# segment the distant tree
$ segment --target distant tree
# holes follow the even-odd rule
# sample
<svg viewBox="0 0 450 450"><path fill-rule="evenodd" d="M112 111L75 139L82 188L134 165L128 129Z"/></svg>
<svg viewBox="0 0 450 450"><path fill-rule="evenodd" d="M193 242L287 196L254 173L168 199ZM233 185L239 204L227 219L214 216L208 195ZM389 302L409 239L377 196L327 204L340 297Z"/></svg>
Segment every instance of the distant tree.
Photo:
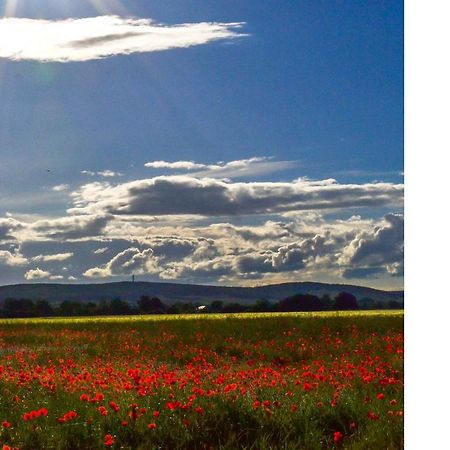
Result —
<svg viewBox="0 0 450 450"><path fill-rule="evenodd" d="M328 293L325 293L320 299L320 303L323 311L324 310L325 311L332 310L333 306L333 301Z"/></svg>
<svg viewBox="0 0 450 450"><path fill-rule="evenodd" d="M110 303L105 298L101 298L100 301L97 306L96 311L97 309L97 314L102 315L109 315L110 313Z"/></svg>
<svg viewBox="0 0 450 450"><path fill-rule="evenodd" d="M272 306L270 303L267 299L263 298L264 299L260 299L253 305L252 310L255 312L267 312L271 311L272 307Z"/></svg>
<svg viewBox="0 0 450 450"><path fill-rule="evenodd" d="M239 313L247 311L247 307L238 303L226 303L223 309L224 314L225 313Z"/></svg>
<svg viewBox="0 0 450 450"><path fill-rule="evenodd" d="M130 314L131 308L129 304L127 302L123 301L119 298L114 298L116 299L111 300L109 307L111 315L121 315Z"/></svg>
<svg viewBox="0 0 450 450"><path fill-rule="evenodd" d="M180 314L181 310L180 305L179 303L174 303L176 304L173 304L168 307L166 312L169 314Z"/></svg>
<svg viewBox="0 0 450 450"><path fill-rule="evenodd" d="M209 309L210 312L215 313L219 313L223 311L223 301L216 300L212 302L211 303Z"/></svg>
<svg viewBox="0 0 450 450"><path fill-rule="evenodd" d="M339 310L357 310L358 308L358 302L356 298L353 294L346 292L340 292L335 298L334 309Z"/></svg>
<svg viewBox="0 0 450 450"><path fill-rule="evenodd" d="M194 303L190 302L179 303L180 309L180 313L183 314L189 314L194 313L197 306Z"/></svg>
<svg viewBox="0 0 450 450"><path fill-rule="evenodd" d="M319 311L323 309L319 297L315 295L309 294L298 294L280 301L277 306L277 310L284 312L307 311Z"/></svg>
<svg viewBox="0 0 450 450"><path fill-rule="evenodd" d="M15 298L9 297L4 300L3 305L3 315L6 317L17 317L17 315L19 311L19 300Z"/></svg>
<svg viewBox="0 0 450 450"><path fill-rule="evenodd" d="M53 308L48 301L44 299L41 299L36 301L35 306L35 310L36 316L40 317L53 316L54 312Z"/></svg>
<svg viewBox="0 0 450 450"><path fill-rule="evenodd" d="M375 300L371 298L367 297L362 297L358 302L359 308L362 309L366 310L375 309Z"/></svg>
<svg viewBox="0 0 450 450"><path fill-rule="evenodd" d="M381 301L376 301L374 304L374 305L373 309L380 310L386 309L387 306L386 303L385 303Z"/></svg>
<svg viewBox="0 0 450 450"><path fill-rule="evenodd" d="M32 317L36 315L34 304L32 300L21 298L23 299L10 298L6 298L3 305L4 315L7 317Z"/></svg>
<svg viewBox="0 0 450 450"><path fill-rule="evenodd" d="M81 307L80 314L84 316L93 316L101 314L99 310L99 305L95 303L91 302L86 302L88 303L83 302L82 304L81 302Z"/></svg>
<svg viewBox="0 0 450 450"><path fill-rule="evenodd" d="M59 311L60 315L65 316L76 316L81 315L82 308L80 302L78 302L66 300L62 302L59 306Z"/></svg>
<svg viewBox="0 0 450 450"><path fill-rule="evenodd" d="M401 302L393 300L392 300L388 302L388 308L391 309L403 309L404 306L403 305Z"/></svg>
<svg viewBox="0 0 450 450"><path fill-rule="evenodd" d="M140 312L150 314L157 314L165 312L166 307L159 298L155 297L150 298L150 297L144 294L138 302Z"/></svg>

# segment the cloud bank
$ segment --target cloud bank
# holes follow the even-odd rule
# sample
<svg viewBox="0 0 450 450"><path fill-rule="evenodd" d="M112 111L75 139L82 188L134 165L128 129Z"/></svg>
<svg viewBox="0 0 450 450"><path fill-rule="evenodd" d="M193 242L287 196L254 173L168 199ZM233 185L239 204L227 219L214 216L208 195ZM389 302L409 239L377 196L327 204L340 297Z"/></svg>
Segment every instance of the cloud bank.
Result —
<svg viewBox="0 0 450 450"><path fill-rule="evenodd" d="M154 161L147 164L148 170L179 171L184 173L128 181L126 177L86 183L76 188L64 185L64 191L73 202L65 213L52 217L7 214L4 218L0 217L0 284L13 278L15 282L61 280L67 281L110 280L128 279L133 274L143 280L236 285L307 280L341 283L350 279L357 284L369 284L374 287L402 289L403 271L403 184L381 182L344 184L332 179L313 180L300 177L291 181L235 181L236 173L275 169L271 165L281 162L266 158L256 157L242 160L209 164L191 161ZM231 177L221 178L223 172L229 172Z"/></svg>
<svg viewBox="0 0 450 450"><path fill-rule="evenodd" d="M306 179L300 179L289 182L233 182L211 178L198 178L187 175L163 176L129 182L115 185L97 182L84 185L76 192L72 194L75 206L68 211L74 214L86 214L99 213L119 215L178 215L225 216L274 214L292 211L323 210L345 208L370 207L400 205L403 200L403 185L390 183L340 184L333 179L313 181Z"/></svg>
<svg viewBox="0 0 450 450"><path fill-rule="evenodd" d="M363 219L357 215L345 220L331 218L315 213L301 213L291 218L279 216L277 220L251 218L246 225L217 220L206 224L162 217L158 219L135 216L78 216L22 223L11 231L10 237L0 245L0 275L14 273L26 280L84 280L127 279L132 274L151 280L167 280L185 282L231 284L301 280L315 280L333 282L342 282L347 279L358 280L392 280L393 286L400 287L403 270L403 216L389 213L380 219Z"/></svg>
<svg viewBox="0 0 450 450"><path fill-rule="evenodd" d="M157 23L150 19L127 18L116 16L99 16L87 18L74 18L63 20L50 20L6 17L0 19L0 58L7 58L13 60L34 60L44 62L78 62L99 59L119 55L160 51L206 44L213 41L238 38L246 35L236 31L244 25L243 23L213 23L209 22L168 25Z"/></svg>

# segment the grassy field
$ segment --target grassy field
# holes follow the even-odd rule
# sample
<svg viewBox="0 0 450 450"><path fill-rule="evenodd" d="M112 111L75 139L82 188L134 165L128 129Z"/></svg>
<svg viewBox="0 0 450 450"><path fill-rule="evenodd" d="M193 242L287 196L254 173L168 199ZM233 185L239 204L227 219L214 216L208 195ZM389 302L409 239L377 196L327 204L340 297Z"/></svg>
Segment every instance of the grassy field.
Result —
<svg viewBox="0 0 450 450"><path fill-rule="evenodd" d="M327 313L301 313L218 315L150 316L0 320L0 444L3 448L38 449L95 449L108 447L119 449L334 449L403 449L403 312Z"/></svg>

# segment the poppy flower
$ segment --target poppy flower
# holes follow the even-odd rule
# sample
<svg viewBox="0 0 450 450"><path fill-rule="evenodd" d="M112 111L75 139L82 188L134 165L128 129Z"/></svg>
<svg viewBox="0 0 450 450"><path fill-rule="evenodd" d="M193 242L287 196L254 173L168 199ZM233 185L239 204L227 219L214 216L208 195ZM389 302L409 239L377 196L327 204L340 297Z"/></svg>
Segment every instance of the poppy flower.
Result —
<svg viewBox="0 0 450 450"><path fill-rule="evenodd" d="M344 436L342 432L338 431L335 431L333 435L333 441L335 444L339 444L342 440Z"/></svg>
<svg viewBox="0 0 450 450"><path fill-rule="evenodd" d="M105 446L110 446L114 444L114 437L112 435L108 434L107 433L104 437L104 442Z"/></svg>

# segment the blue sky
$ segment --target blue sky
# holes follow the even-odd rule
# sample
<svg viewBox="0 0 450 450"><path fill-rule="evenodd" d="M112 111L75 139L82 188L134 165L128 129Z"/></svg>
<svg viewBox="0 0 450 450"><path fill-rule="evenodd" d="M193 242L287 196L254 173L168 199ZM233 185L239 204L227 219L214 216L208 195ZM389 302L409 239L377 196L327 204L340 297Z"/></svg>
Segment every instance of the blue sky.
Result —
<svg viewBox="0 0 450 450"><path fill-rule="evenodd" d="M31 281L98 281L126 279L133 270L143 279L238 284L298 280L338 281L390 288L402 288L403 239L402 192L403 148L403 2L231 1L79 1L48 0L39 2L0 0L0 24L0 239L0 264L5 265L0 283ZM78 238L54 232L96 224L105 224ZM153 162L195 162L204 166L198 170L182 166L158 165ZM226 223L242 239L235 248L227 240ZM308 241L318 235L323 247ZM161 38L157 32L161 31L174 34ZM64 260L50 255L67 255Z"/></svg>

